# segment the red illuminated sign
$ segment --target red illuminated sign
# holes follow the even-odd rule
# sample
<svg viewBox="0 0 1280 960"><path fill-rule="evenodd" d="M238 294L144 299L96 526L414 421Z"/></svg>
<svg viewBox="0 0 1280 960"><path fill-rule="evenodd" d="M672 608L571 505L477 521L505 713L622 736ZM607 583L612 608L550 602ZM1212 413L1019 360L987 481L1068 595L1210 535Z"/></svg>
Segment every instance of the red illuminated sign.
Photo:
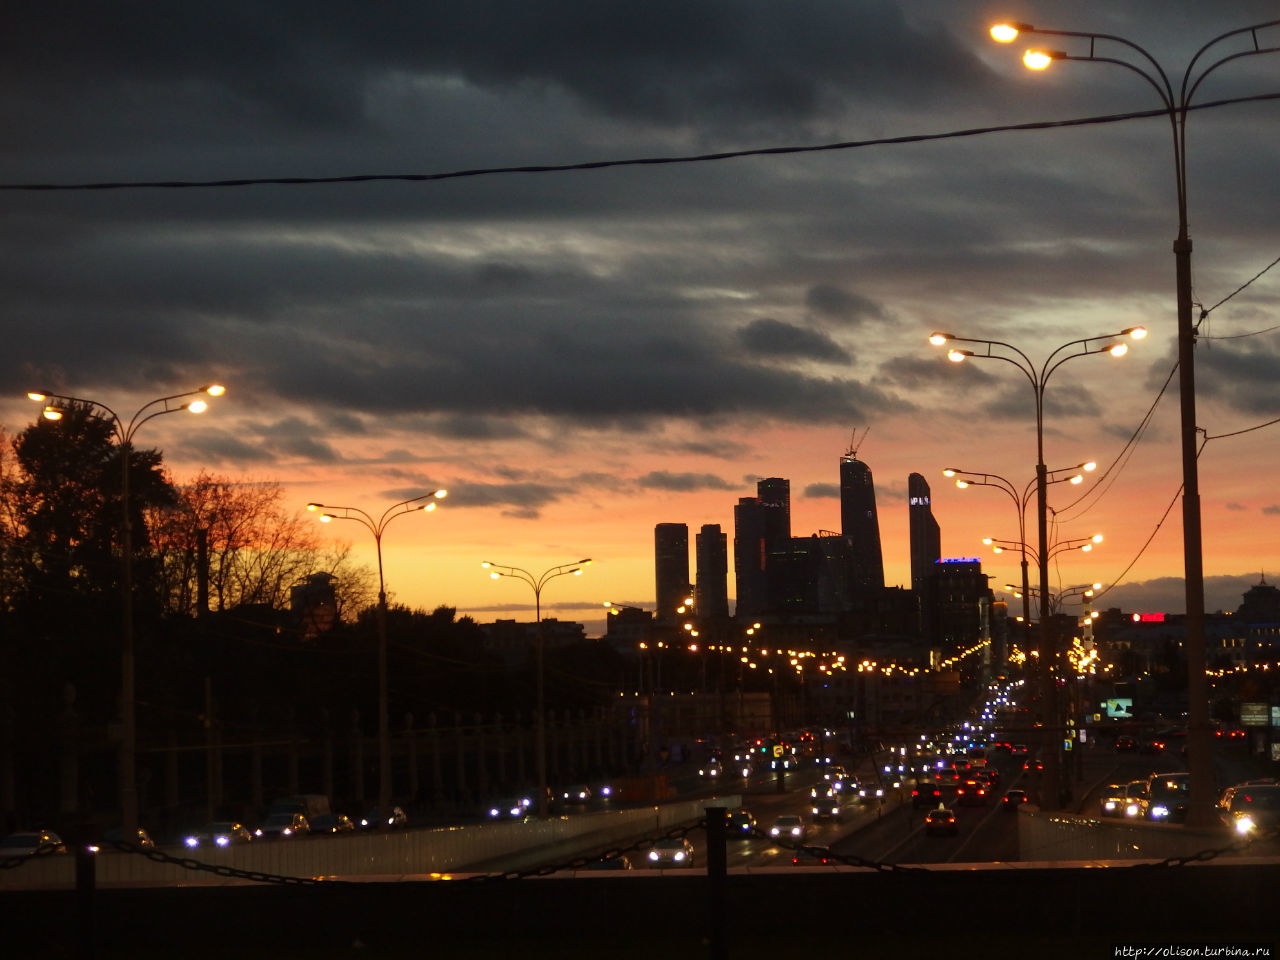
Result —
<svg viewBox="0 0 1280 960"><path fill-rule="evenodd" d="M1161 623L1165 621L1165 613L1133 613L1132 618L1133 622L1156 623Z"/></svg>

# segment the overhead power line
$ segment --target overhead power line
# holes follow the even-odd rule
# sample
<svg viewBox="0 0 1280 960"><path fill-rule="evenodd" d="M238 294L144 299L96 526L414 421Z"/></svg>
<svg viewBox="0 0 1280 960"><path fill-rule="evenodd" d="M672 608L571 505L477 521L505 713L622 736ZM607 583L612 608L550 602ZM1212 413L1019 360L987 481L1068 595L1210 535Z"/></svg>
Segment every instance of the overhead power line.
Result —
<svg viewBox="0 0 1280 960"><path fill-rule="evenodd" d="M297 186L383 182L428 182L497 175L558 173L635 166L673 165L719 161L748 157L786 155L838 151L878 146L926 142L970 137L1003 132L1038 130L1104 124L1168 116L1166 108L1064 120L988 126L934 134L924 134L812 145L796 145L747 149L701 154L590 161L553 165L527 165L478 168L432 173L400 174L364 174L328 177L290 177L244 178L203 181L178 180L160 181L117 181L62 184L54 183L2 183L0 190L38 192L61 191L98 191L144 189L186 189L237 188L262 185ZM1206 102L1187 109L1195 111L1242 103L1280 99L1278 92Z"/></svg>

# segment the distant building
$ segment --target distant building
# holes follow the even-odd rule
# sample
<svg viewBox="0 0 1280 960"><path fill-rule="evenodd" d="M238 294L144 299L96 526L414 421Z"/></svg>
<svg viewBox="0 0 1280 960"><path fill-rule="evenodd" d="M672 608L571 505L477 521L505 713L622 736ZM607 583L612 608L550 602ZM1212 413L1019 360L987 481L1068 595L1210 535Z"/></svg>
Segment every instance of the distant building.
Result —
<svg viewBox="0 0 1280 960"><path fill-rule="evenodd" d="M939 526L932 513L930 486L920 473L911 473L908 478L908 499L911 589L917 597L921 614L921 629L925 637L935 642L937 638L937 608L935 573L936 565L941 556Z"/></svg>
<svg viewBox="0 0 1280 960"><path fill-rule="evenodd" d="M729 615L727 583L728 571L728 557L727 534L722 531L719 524L704 524L695 539L696 572L695 591L695 610L699 618L710 620L727 619Z"/></svg>
<svg viewBox="0 0 1280 960"><path fill-rule="evenodd" d="M672 621L677 618L677 608L681 607L689 597L692 587L690 578L688 525L683 523L660 523L655 526L655 577L657 617L660 621Z"/></svg>
<svg viewBox="0 0 1280 960"><path fill-rule="evenodd" d="M976 558L943 558L935 563L935 578L937 594L938 644L945 654L955 649L963 649L989 637L989 612L993 597L981 568L981 560Z"/></svg>
<svg viewBox="0 0 1280 960"><path fill-rule="evenodd" d="M840 459L840 477L841 526L843 535L850 540L850 565L851 585L856 602L874 602L884 585L883 561L873 479L870 468L850 451Z"/></svg>
<svg viewBox="0 0 1280 960"><path fill-rule="evenodd" d="M755 617L770 611L773 593L768 575L768 557L790 540L789 481L781 478L768 478L757 482L758 497L741 497L734 510L735 524L734 558L737 602L736 613L738 617Z"/></svg>
<svg viewBox="0 0 1280 960"><path fill-rule="evenodd" d="M478 624L484 636L483 649L487 652L498 656L509 663L525 662L534 656L539 634L539 624L535 622L524 623L511 620L500 619L491 624ZM548 651L586 641L585 627L579 623L559 620L555 618L543 618L541 629L545 647Z"/></svg>

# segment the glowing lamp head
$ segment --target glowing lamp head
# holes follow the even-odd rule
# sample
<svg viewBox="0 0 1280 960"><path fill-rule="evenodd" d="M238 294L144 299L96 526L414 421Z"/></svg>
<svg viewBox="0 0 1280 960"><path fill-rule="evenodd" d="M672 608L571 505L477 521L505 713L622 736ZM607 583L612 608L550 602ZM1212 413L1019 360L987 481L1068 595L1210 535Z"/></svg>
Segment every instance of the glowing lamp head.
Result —
<svg viewBox="0 0 1280 960"><path fill-rule="evenodd" d="M948 478L953 477L959 472L954 468L945 468L943 471L943 475Z"/></svg>
<svg viewBox="0 0 1280 960"><path fill-rule="evenodd" d="M63 415L63 409L50 405L43 408L42 415L46 420L55 421L62 419Z"/></svg>
<svg viewBox="0 0 1280 960"><path fill-rule="evenodd" d="M1117 343L1108 348L1107 352L1114 357L1121 357L1128 353L1128 345L1124 343Z"/></svg>
<svg viewBox="0 0 1280 960"><path fill-rule="evenodd" d="M225 386L218 384L213 384L206 387L202 388L204 392L213 397L219 397L225 394L226 390Z"/></svg>
<svg viewBox="0 0 1280 960"><path fill-rule="evenodd" d="M203 413L208 407L207 401L201 400L195 400L186 405L186 409L195 414Z"/></svg>
<svg viewBox="0 0 1280 960"><path fill-rule="evenodd" d="M1122 332L1122 335L1126 335L1136 340L1140 340L1146 337L1148 332L1145 327L1137 326L1138 327L1128 328Z"/></svg>
<svg viewBox="0 0 1280 960"><path fill-rule="evenodd" d="M1033 30L1030 25L1016 22L1001 22L991 26L989 32L992 39L1001 43L1009 43L1015 40L1021 32Z"/></svg>
<svg viewBox="0 0 1280 960"><path fill-rule="evenodd" d="M953 349L949 350L947 356L948 360L957 363L963 362L963 360L973 355L971 351L958 349Z"/></svg>
<svg viewBox="0 0 1280 960"><path fill-rule="evenodd" d="M1054 57L1052 53L1045 51L1028 49L1023 56L1023 63L1028 69L1040 71L1047 69L1053 61Z"/></svg>
<svg viewBox="0 0 1280 960"><path fill-rule="evenodd" d="M40 392L28 392L27 396L30 400L43 403L47 400L47 394Z"/></svg>
<svg viewBox="0 0 1280 960"><path fill-rule="evenodd" d="M929 336L929 342L933 345L937 346L945 344L949 340L953 339L952 335L946 333L934 332Z"/></svg>

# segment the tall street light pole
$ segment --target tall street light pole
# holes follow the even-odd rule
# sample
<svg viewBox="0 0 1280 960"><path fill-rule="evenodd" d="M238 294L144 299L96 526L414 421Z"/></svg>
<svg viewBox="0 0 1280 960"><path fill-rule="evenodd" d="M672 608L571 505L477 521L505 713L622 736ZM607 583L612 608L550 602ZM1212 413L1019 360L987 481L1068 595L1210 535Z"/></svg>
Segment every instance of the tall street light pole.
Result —
<svg viewBox="0 0 1280 960"><path fill-rule="evenodd" d="M61 420L66 411L63 403L82 404L103 412L112 425L119 449L121 472L122 667L121 672L121 740L119 782L118 786L122 828L131 832L139 826L139 804L137 788L136 759L137 750L135 640L133 609L133 552L130 465L133 439L139 427L156 417L185 410L197 414L206 411L207 403L201 395L217 397L226 392L224 386L213 384L197 389L155 399L145 404L126 422L108 406L98 401L46 392L29 392L27 398L44 404L43 418L53 421Z"/></svg>
<svg viewBox="0 0 1280 960"><path fill-rule="evenodd" d="M549 581L561 576L582 574L584 568L591 563L591 559L587 558L575 562L556 565L536 576L528 571L518 567L498 565L488 561L481 563L482 567L489 570L491 579L499 579L505 577L517 579L527 583L533 590L535 598L536 638L536 693L535 748L538 783L538 815L542 820L549 816L548 798L545 711L545 681L544 677L545 635L540 610L540 599L542 591Z"/></svg>
<svg viewBox="0 0 1280 960"><path fill-rule="evenodd" d="M1055 669L1057 660L1047 608L1049 572L1048 568L1047 491L1050 476L1044 461L1044 393L1051 375L1068 361L1079 357L1105 353L1118 357L1127 353L1128 345L1122 338L1142 339L1147 334L1144 327L1125 328L1116 333L1073 340L1057 347L1038 368L1023 351L1006 342L960 337L947 333L933 333L929 341L936 346L952 343L967 343L986 348L981 354L966 348L950 347L947 355L949 360L958 363L970 358L987 358L1005 361L1018 368L1026 377L1034 392L1037 454L1036 477L1039 575L1040 585L1040 641L1042 668L1045 672L1046 734L1051 737L1057 722ZM1047 751L1041 806L1045 809L1058 809L1063 801L1059 794L1057 751L1056 747Z"/></svg>
<svg viewBox="0 0 1280 960"><path fill-rule="evenodd" d="M435 511L439 500L447 496L447 490L439 489L431 493L408 499L388 507L377 521L361 508L329 505L316 502L308 503L307 510L314 512L321 511L320 520L327 523L333 520L353 520L365 527L375 537L379 582L377 617L378 645L378 736L379 770L378 809L380 828L385 828L390 821L392 800L391 750L390 745L387 616L387 608L381 543L383 534L390 522L400 516L410 513Z"/></svg>
<svg viewBox="0 0 1280 960"><path fill-rule="evenodd" d="M989 486L1002 490L1014 502L1018 518L1022 581L1021 598L1023 602L1023 627L1029 634L1031 621L1029 605L1031 592L1029 583L1025 517L1032 493L1036 486L1035 481L1029 481L1020 492L1006 477L994 474L949 467L943 470L944 477L955 478L956 487L966 489L971 486ZM1096 470L1096 462L1089 461L1070 468L1050 471L1050 483L1064 481L1079 485L1083 480L1083 473ZM1057 477L1060 473L1069 475Z"/></svg>
<svg viewBox="0 0 1280 960"><path fill-rule="evenodd" d="M1088 40L1088 55L1073 55L1057 50L1027 50L1022 60L1029 69L1044 70L1056 60L1104 63L1122 67L1142 77L1156 91L1168 117L1172 135L1178 231L1174 242L1181 428L1182 494L1188 684L1188 765L1191 776L1187 823L1204 827L1214 822L1214 786L1208 706L1207 658L1204 631L1204 578L1197 454L1194 365L1196 326L1192 319L1191 242L1188 232L1186 122L1194 95L1206 77L1220 66L1246 57L1280 51L1279 46L1263 47L1257 31L1280 25L1280 18L1225 32L1203 44L1186 65L1177 94L1161 64L1146 49L1123 37L1100 33L1040 29L1024 23L1003 23L991 27L991 37L1000 42L1012 42L1021 33ZM1236 37L1250 44L1205 66L1198 66L1211 48ZM1099 44L1115 44L1140 58L1139 63L1095 54Z"/></svg>

